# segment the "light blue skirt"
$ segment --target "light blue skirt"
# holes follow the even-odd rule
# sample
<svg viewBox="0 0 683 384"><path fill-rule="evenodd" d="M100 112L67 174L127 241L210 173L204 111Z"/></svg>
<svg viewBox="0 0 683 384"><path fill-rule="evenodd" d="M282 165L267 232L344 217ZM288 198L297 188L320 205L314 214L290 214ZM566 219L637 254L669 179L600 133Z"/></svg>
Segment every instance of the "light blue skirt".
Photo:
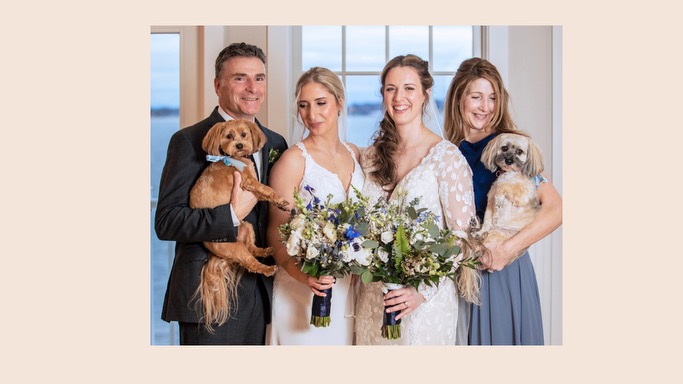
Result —
<svg viewBox="0 0 683 384"><path fill-rule="evenodd" d="M539 291L535 274L531 259L528 252L514 262L500 271L490 273L484 270L482 276L480 295L481 306L472 305L469 332L469 345L544 345L544 340Z"/></svg>

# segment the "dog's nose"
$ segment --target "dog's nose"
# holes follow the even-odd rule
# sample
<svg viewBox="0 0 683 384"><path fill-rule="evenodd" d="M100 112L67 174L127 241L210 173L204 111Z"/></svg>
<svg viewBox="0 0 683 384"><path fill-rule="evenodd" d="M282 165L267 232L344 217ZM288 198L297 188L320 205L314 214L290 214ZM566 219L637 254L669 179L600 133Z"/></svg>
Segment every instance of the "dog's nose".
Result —
<svg viewBox="0 0 683 384"><path fill-rule="evenodd" d="M513 159L509 158L505 159L506 166L507 165L511 165L513 163Z"/></svg>
<svg viewBox="0 0 683 384"><path fill-rule="evenodd" d="M236 145L236 146L238 150L242 150L243 148L243 144L240 143Z"/></svg>

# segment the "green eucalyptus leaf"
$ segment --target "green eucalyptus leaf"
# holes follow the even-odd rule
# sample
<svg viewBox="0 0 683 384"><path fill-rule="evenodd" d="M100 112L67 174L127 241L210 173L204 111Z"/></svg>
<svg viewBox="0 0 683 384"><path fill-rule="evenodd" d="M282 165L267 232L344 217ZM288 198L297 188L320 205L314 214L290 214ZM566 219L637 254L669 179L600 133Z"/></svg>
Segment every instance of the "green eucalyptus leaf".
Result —
<svg viewBox="0 0 683 384"><path fill-rule="evenodd" d="M448 255L448 252L450 248L449 246L445 244L436 243L431 245L430 244L429 249L433 252L439 254L440 256L444 256Z"/></svg>
<svg viewBox="0 0 683 384"><path fill-rule="evenodd" d="M369 270L365 270L360 276L361 276L361 281L365 284L367 284L373 281L373 275Z"/></svg>
<svg viewBox="0 0 683 384"><path fill-rule="evenodd" d="M413 206L409 206L407 210L408 216L409 216L411 220L415 220L418 216L418 215L414 207Z"/></svg>
<svg viewBox="0 0 683 384"><path fill-rule="evenodd" d="M372 240L366 240L361 244L364 248L373 249L377 248L379 245L380 244L376 241Z"/></svg>
<svg viewBox="0 0 683 384"><path fill-rule="evenodd" d="M364 222L359 222L361 223L357 223L356 227L356 231L358 231L361 235L362 236L366 236L368 232L369 228L368 224Z"/></svg>
<svg viewBox="0 0 683 384"><path fill-rule="evenodd" d="M433 222L430 222L428 228L428 232L431 238L438 238L440 233L440 230L438 226Z"/></svg>

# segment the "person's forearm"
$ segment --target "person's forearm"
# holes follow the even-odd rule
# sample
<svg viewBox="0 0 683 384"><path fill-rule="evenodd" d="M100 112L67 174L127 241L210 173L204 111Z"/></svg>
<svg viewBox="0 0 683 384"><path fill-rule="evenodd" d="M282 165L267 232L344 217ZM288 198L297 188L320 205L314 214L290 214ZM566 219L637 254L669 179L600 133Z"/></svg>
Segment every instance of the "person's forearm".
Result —
<svg viewBox="0 0 683 384"><path fill-rule="evenodd" d="M514 236L505 242L504 247L511 253L516 255L547 236L560 226L562 222L562 207L561 202L556 202L558 203L542 205L538 216L518 233Z"/></svg>

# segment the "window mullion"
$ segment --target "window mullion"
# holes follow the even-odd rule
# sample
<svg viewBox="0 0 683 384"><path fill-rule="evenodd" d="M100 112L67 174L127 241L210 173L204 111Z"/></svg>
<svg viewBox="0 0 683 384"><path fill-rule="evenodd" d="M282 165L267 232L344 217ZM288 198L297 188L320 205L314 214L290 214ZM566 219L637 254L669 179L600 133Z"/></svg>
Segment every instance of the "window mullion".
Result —
<svg viewBox="0 0 683 384"><path fill-rule="evenodd" d="M434 58L433 49L433 26L429 25L431 26L428 26L428 62L429 70L432 75L434 75L433 70L433 62Z"/></svg>
<svg viewBox="0 0 683 384"><path fill-rule="evenodd" d="M342 24L342 32L341 36L342 40L342 44L341 49L342 47L341 60L342 58L341 69L342 81L345 87L346 87L346 77L347 73L346 68L346 26Z"/></svg>

